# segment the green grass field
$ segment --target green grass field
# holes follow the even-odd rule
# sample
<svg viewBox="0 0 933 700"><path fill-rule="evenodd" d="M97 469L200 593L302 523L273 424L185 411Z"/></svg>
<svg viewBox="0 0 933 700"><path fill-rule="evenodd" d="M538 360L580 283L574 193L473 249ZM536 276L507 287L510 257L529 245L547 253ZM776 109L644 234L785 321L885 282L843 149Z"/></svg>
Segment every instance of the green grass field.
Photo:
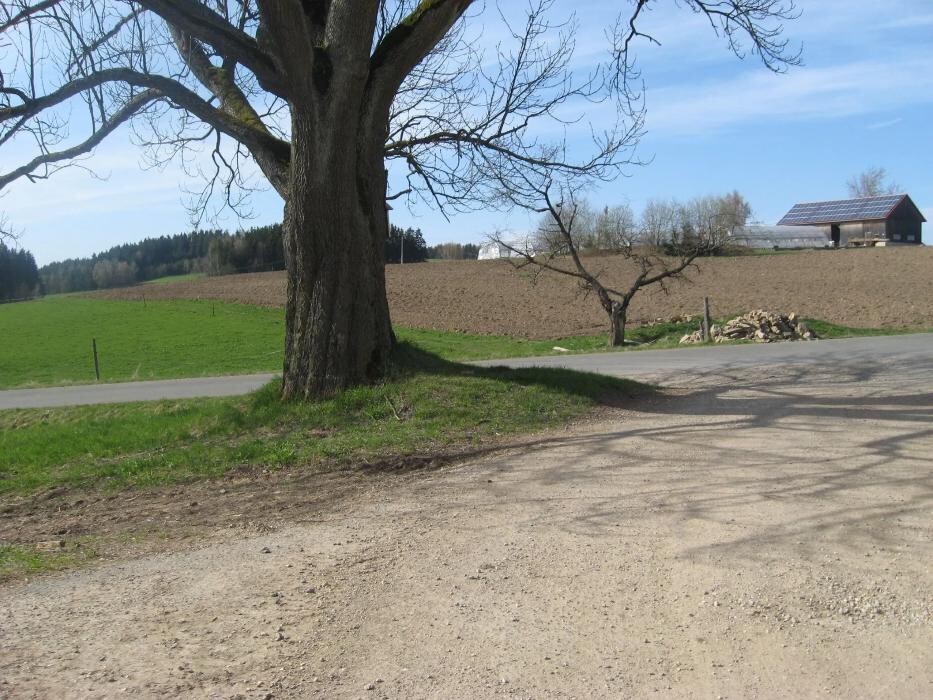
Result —
<svg viewBox="0 0 933 700"><path fill-rule="evenodd" d="M95 382L91 339L96 340L102 382L190 377L274 371L281 369L284 329L283 310L207 301L116 301L73 296L56 296L30 302L0 305L0 332L5 340L0 346L0 389ZM562 354L555 346L573 353L608 351L605 334L545 340L529 340L499 336L476 335L400 327L395 329L399 339L448 360L463 361ZM696 329L694 324L668 323L628 329L626 338L634 343L616 351L678 347L680 336ZM811 328L824 338L893 334L902 330L852 328L811 320Z"/></svg>
<svg viewBox="0 0 933 700"><path fill-rule="evenodd" d="M0 331L9 340L0 345L0 388L96 382L91 341L96 338L101 381L125 381L275 371L281 368L284 327L282 310L206 301L118 301L58 295L36 301L0 306ZM526 342L509 338L414 330L400 328L397 335L445 358L463 360L538 354L553 354L553 342ZM604 339L595 337L566 340L577 352L604 346Z"/></svg>
<svg viewBox="0 0 933 700"><path fill-rule="evenodd" d="M0 332L5 340L0 346L0 388L95 382L92 340L96 338L102 382L219 375L277 370L281 368L284 331L284 311L243 305L192 301L126 302L68 296L56 296L34 301L0 306Z"/></svg>
<svg viewBox="0 0 933 700"><path fill-rule="evenodd" d="M171 275L143 282L143 284L150 285L161 285L184 281L188 281L204 277L205 273L189 273L187 274Z"/></svg>
<svg viewBox="0 0 933 700"><path fill-rule="evenodd" d="M348 391L325 403L281 405L274 385L250 397L25 411L0 411L0 493L27 493L62 484L150 485L219 475L237 465L285 466L388 452L405 453L442 445L556 425L596 404L599 393L621 392L627 385L576 373L473 368L453 361L555 354L555 345L575 353L606 350L604 335L537 341L399 328L400 346L392 376L383 384ZM281 366L283 325L281 310L198 301L133 303L68 296L0 307L0 324L7 342L0 344L0 387L93 381L91 337L98 339L102 381L148 379L276 370ZM629 337L647 347L670 347L692 327L688 324L662 324L632 330ZM825 338L891 332L848 328L813 320L810 326Z"/></svg>
<svg viewBox="0 0 933 700"><path fill-rule="evenodd" d="M105 382L205 376L280 370L282 363L284 326L282 310L207 301L119 301L70 296L56 296L30 302L0 306L0 333L15 340L0 345L0 389L95 382L92 341L96 338L101 378ZM486 336L396 327L399 340L409 342L444 359L460 361L557 354L555 345L575 353L607 350L605 335L600 335L533 341L501 336ZM689 324L664 324L630 330L629 339L658 348L675 345L680 336L694 328Z"/></svg>

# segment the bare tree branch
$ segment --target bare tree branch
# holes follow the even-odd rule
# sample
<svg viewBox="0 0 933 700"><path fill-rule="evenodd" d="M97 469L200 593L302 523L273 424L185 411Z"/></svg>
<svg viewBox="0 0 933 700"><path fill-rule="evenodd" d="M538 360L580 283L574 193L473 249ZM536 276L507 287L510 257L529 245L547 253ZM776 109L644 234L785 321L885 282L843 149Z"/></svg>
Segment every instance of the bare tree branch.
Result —
<svg viewBox="0 0 933 700"><path fill-rule="evenodd" d="M24 23L30 18L51 8L61 3L63 0L44 0L33 5L24 5L18 13L14 14L10 13L9 9L5 7L1 9L6 15L6 19L0 25L0 34L4 33L20 24Z"/></svg>
<svg viewBox="0 0 933 700"><path fill-rule="evenodd" d="M6 215L4 214L0 214L0 242L4 241L4 240L11 244L15 244L20 236L18 233L13 230Z"/></svg>
<svg viewBox="0 0 933 700"><path fill-rule="evenodd" d="M141 5L154 12L189 35L204 41L212 46L220 53L235 60L245 66L255 74L263 88L283 98L287 95L287 85L279 73L270 56L262 50L256 40L237 27L232 25L215 12L196 0L137 0Z"/></svg>
<svg viewBox="0 0 933 700"><path fill-rule="evenodd" d="M16 63L0 71L0 145L29 136L47 162L55 154L82 151L56 147L69 133L68 100L82 100L91 126L87 144L139 90L155 90L194 119L177 118L178 137L167 135L158 110L137 111L162 138L166 153L182 153L175 145L201 145L199 121L247 148L280 195L287 197L290 125L278 115L295 114L291 99L300 85L304 99L319 100L332 72L348 86L357 72L364 76L367 115L361 128L388 131L383 156L406 164L408 185L396 188L439 208L446 215L479 207L529 205L546 177L610 180L630 166L642 163L634 153L644 127L644 108L628 80L618 81L619 66L626 66L636 37L656 41L639 29L639 19L659 0L637 0L614 34L616 64L583 73L571 63L575 48L575 20L555 20L555 0L532 0L523 23L512 25L502 16L511 39L488 57L468 32L474 0L329 0L304 4L296 0L103 0L90 4L76 0L11 1L0 8L0 34L10 35ZM739 53L743 37L770 68L794 63L780 32L780 22L796 16L792 0L683 0L693 11L703 14ZM566 137L543 139L536 125L544 121L591 135L591 153L571 158ZM587 103L614 101L619 120L599 131L583 122ZM303 120L338 120L343 106L319 112L302 106ZM285 53L297 65L304 61L305 75L283 76ZM61 71L61 83L49 83L54 70ZM157 150L158 138L139 139ZM225 158L238 161L225 145ZM42 73L36 61L45 54Z"/></svg>
<svg viewBox="0 0 933 700"><path fill-rule="evenodd" d="M784 23L799 18L799 13L794 0L683 0L684 4L696 13L704 16L716 34L725 38L731 51L741 58L750 53L757 56L769 70L780 72L800 63L800 50L790 50L789 41L783 37ZM620 16L613 31L614 49L614 65L617 79L622 86L639 77L632 52L633 44L636 39L643 38L658 46L661 42L655 37L640 30L638 21L644 13L654 7L658 0L636 0L636 7L626 16Z"/></svg>
<svg viewBox="0 0 933 700"><path fill-rule="evenodd" d="M581 123L586 105L613 100L613 89L600 69L583 74L572 68L576 26L574 21L552 21L553 0L539 0L530 4L522 24L513 26L503 18L515 49L497 48L498 72L490 73L484 67L491 62L464 33L464 24L458 24L403 82L394 102L386 148L386 158L402 160L409 168L410 176L422 184L414 190L416 196L425 191L442 212L467 210L477 207L526 205L538 198L536 186L548 175L582 180L609 180L639 160L633 154L645 121L642 107L632 103L616 104L619 121L600 132L590 129L590 153L571 157L564 139L542 140L536 127L539 122L551 122L586 133L587 125Z"/></svg>
<svg viewBox="0 0 933 700"><path fill-rule="evenodd" d="M896 194L903 191L898 183L889 179L886 169L882 167L871 167L859 174L848 179L846 184L850 196L854 198L873 197L888 194Z"/></svg>
<svg viewBox="0 0 933 700"><path fill-rule="evenodd" d="M100 71L73 81L47 95L26 101L19 105L0 109L0 126L10 121L30 118L83 92L114 82L147 89L146 98L143 102L136 96L127 101L114 116L106 120L91 137L77 146L54 154L44 154L25 166L0 177L0 189L16 179L32 172L35 168L45 163L58 162L87 152L98 144L120 124L140 111L142 107L158 97L164 97L195 115L205 123L254 149L259 160L268 159L270 180L284 191L289 148L287 144L271 135L258 119L253 120L234 117L228 112L215 108L192 91L174 80L156 75L151 75L125 69L115 68Z"/></svg>
<svg viewBox="0 0 933 700"><path fill-rule="evenodd" d="M407 76L420 64L450 30L454 24L475 0L423 0L409 15L402 20L379 41L370 59L371 89L377 102L388 109L390 102Z"/></svg>
<svg viewBox="0 0 933 700"><path fill-rule="evenodd" d="M89 137L84 141L74 146L55 152L46 152L36 157L29 162L5 174L0 174L0 190L21 177L32 179L44 178L48 177L48 173L39 176L35 176L35 171L40 168L64 161L69 161L89 152L98 145L119 126L128 120L152 102L160 97L160 92L153 90L148 90L137 94L132 98Z"/></svg>

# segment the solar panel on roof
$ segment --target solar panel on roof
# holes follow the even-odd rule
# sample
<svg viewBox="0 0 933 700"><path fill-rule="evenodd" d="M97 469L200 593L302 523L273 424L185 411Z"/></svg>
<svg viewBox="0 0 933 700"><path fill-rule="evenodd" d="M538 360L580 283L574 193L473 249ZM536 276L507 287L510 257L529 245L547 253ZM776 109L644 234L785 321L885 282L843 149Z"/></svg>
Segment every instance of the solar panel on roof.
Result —
<svg viewBox="0 0 933 700"><path fill-rule="evenodd" d="M900 194L844 200L837 200L796 204L777 224L781 225L821 224L876 219L884 219L905 196Z"/></svg>

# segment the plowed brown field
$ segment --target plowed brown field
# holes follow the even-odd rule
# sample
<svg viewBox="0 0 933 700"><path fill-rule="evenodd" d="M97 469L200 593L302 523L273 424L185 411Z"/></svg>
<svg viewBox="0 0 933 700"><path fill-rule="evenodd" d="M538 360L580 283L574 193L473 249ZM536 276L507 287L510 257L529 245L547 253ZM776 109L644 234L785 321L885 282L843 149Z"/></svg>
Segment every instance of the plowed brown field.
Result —
<svg viewBox="0 0 933 700"><path fill-rule="evenodd" d="M645 290L634 300L629 318L635 323L701 311L703 296L709 296L715 317L761 308L784 312L795 311L805 316L858 327L933 327L933 248L904 248L806 252L777 255L705 259L684 280L671 283L668 295L656 288ZM583 298L573 278L547 273L533 286L528 276L503 261L450 261L387 267L388 293L393 322L403 326L531 338L552 338L603 331L607 321L595 298ZM99 293L106 298L149 299L201 298L271 306L285 306L285 274L280 272L204 278L163 285L148 285ZM634 275L634 267L618 257L589 258L591 269L603 271L603 280L621 286Z"/></svg>

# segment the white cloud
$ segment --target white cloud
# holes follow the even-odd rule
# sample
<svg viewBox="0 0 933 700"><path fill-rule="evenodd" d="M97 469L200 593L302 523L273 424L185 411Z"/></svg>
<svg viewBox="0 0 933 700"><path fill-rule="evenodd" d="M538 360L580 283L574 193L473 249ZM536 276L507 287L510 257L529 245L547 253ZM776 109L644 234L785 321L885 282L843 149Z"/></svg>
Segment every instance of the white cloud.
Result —
<svg viewBox="0 0 933 700"><path fill-rule="evenodd" d="M775 75L762 71L741 74L731 79L702 83L686 83L653 90L649 96L648 126L652 131L682 134L699 134L741 123L766 119L799 119L822 120L885 111L913 104L933 102L933 55L922 55L886 63L878 61L859 61L841 65L816 68L801 68L784 75Z"/></svg>
<svg viewBox="0 0 933 700"><path fill-rule="evenodd" d="M177 203L181 196L176 176L165 177L157 173L148 173L117 171L105 180L96 179L79 170L59 173L51 180L34 183L23 181L12 186L0 202L0 207L15 222L35 223L60 219L64 222L77 215L92 212L102 214L131 210L167 202Z"/></svg>
<svg viewBox="0 0 933 700"><path fill-rule="evenodd" d="M933 16L929 12L929 0L886 0L882 2L855 2L851 0L796 0L802 16L785 26L786 33L792 38L800 38L807 41L807 50L818 47L810 41L817 41L821 44L830 43L848 43L853 40L858 41L868 36L890 36L892 30L911 29L928 25L933 21Z"/></svg>
<svg viewBox="0 0 933 700"><path fill-rule="evenodd" d="M929 26L933 26L933 14L926 14L924 15L913 15L899 18L888 22L882 26L886 29L907 29L920 28Z"/></svg>
<svg viewBox="0 0 933 700"><path fill-rule="evenodd" d="M870 130L877 130L887 128L898 124L904 121L902 117L894 118L872 124L867 127Z"/></svg>

